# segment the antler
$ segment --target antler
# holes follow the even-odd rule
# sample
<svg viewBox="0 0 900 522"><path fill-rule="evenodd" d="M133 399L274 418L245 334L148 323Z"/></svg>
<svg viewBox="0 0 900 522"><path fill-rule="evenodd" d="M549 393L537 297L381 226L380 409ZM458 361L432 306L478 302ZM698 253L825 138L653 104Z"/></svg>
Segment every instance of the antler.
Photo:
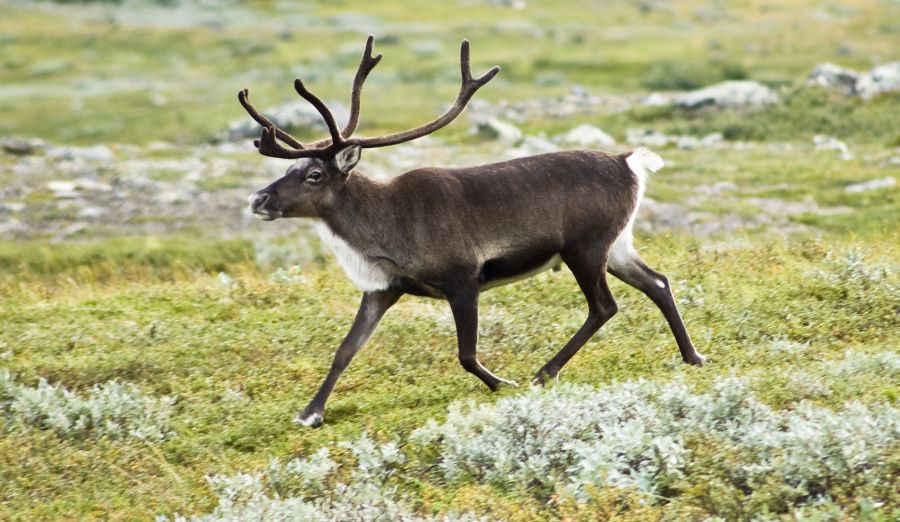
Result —
<svg viewBox="0 0 900 522"><path fill-rule="evenodd" d="M473 79L470 68L470 41L463 39L460 52L462 83L457 98L452 106L440 117L424 125L405 131L380 137L368 138L360 138L349 140L348 144L358 145L364 148L373 148L393 145L413 140L432 133L452 122L463 110L475 92L493 78L500 70L500 66L495 66L482 76Z"/></svg>
<svg viewBox="0 0 900 522"><path fill-rule="evenodd" d="M253 142L261 153L268 156L292 159L307 157L328 158L344 146L353 145L365 148L382 147L407 142L432 133L449 124L461 113L476 91L492 79L501 69L497 65L480 77L473 79L470 68L470 45L468 40L463 40L460 53L462 82L459 93L454 103L443 115L428 123L406 131L379 137L349 139L358 126L362 87L370 71L380 62L382 55L372 56L374 37L370 35L354 81L351 97L351 111L349 119L343 130L338 129L333 115L324 103L307 89L300 79L295 80L295 88L299 95L311 103L322 116L331 137L305 146L298 140L277 127L257 111L250 103L246 89L239 93L239 100L247 111L263 128L261 138ZM279 144L276 137L295 149L288 149Z"/></svg>
<svg viewBox="0 0 900 522"><path fill-rule="evenodd" d="M374 36L369 35L366 43L365 50L356 75L354 81L351 97L351 110L349 119L341 134L349 137L354 133L357 127L359 119L361 97L362 87L370 71L379 63L383 56L379 54L373 58L372 53L374 40Z"/></svg>
<svg viewBox="0 0 900 522"><path fill-rule="evenodd" d="M329 131L332 137L305 145L299 140L278 127L258 111L249 100L249 93L247 89L243 89L238 95L239 101L249 115L264 128L260 139L254 140L254 144L263 155L291 159L321 154L322 152L298 154L301 150L318 151L335 143L335 135L329 125ZM349 119L345 126L338 134L342 136L351 136L358 126L362 87L369 73L382 60L382 55L372 56L374 36L368 35L364 53L355 76L351 96L351 107ZM302 83L299 79L295 81L295 89L306 99L312 103L323 116L327 125L329 120L334 121L333 117L325 105L304 87ZM294 150L285 148L277 142L276 138L291 146ZM323 108L328 116L323 113ZM316 100L314 103L310 97Z"/></svg>

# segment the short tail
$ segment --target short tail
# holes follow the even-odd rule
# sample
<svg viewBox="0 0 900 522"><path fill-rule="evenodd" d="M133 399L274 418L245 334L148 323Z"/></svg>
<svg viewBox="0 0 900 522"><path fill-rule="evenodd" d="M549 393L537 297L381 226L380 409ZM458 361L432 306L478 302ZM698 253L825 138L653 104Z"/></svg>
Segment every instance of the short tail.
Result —
<svg viewBox="0 0 900 522"><path fill-rule="evenodd" d="M664 162L661 157L645 147L639 147L630 153L626 158L626 162L631 171L637 176L641 185L641 192L642 192L650 173L656 172L664 166Z"/></svg>

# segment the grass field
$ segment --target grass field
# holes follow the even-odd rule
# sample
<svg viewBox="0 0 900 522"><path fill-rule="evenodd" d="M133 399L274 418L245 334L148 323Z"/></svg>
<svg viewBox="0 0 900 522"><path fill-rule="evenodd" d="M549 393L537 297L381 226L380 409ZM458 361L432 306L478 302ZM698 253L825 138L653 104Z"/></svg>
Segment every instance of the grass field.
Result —
<svg viewBox="0 0 900 522"><path fill-rule="evenodd" d="M671 520L900 520L900 236L897 186L847 192L850 185L898 175L900 97L895 91L865 102L802 84L814 65L830 60L859 70L900 58L900 7L894 2L570 2L528 2L523 10L477 1L417 4L381 1L288 4L259 1L213 10L190 2L60 3L9 2L0 8L0 136L33 136L55 144L116 144L117 161L171 162L189 157L213 171L220 159L238 165L197 182L200 191L234 196L236 210L255 182L245 164L263 160L208 148L241 112L233 94L247 85L265 107L289 99L291 79L303 73L327 99L344 99L366 34L374 33L384 58L367 85L362 131L373 134L416 124L455 96L458 40L472 39L474 70L500 63L504 72L478 96L495 103L559 97L574 83L611 98L694 88L731 78L750 78L777 89L781 102L758 110L689 111L645 106L521 122L525 134L553 136L587 121L619 139L633 126L696 136L721 131L726 141L720 148L658 148L670 164L651 181L647 195L659 205L680 205L704 224L737 223L703 235L683 227L638 228L640 255L669 277L693 341L712 362L703 368L685 367L660 312L642 295L618 281L610 283L621 312L589 342L548 389L505 388L494 395L457 363L454 325L446 303L404 296L338 383L321 429L301 429L290 422L316 390L361 298L328 254L287 226L276 256L255 227L229 231L201 219L171 233L113 232L101 221L71 237L43 233L0 239L0 520L140 520L182 516L213 520L308 519ZM526 383L582 323L587 309L570 272L565 268L484 293L480 302L480 359L502 377ZM20 180L30 158L0 153L0 217L26 222L72 223L77 211L56 205L49 181L80 176L50 169ZM434 146L490 160L497 151L460 122L443 132ZM850 161L811 146L816 133L839 137L854 150ZM161 168L148 176L159 183L180 180L183 174ZM113 186L127 167L115 166L95 174ZM146 215L147 222L189 219Z"/></svg>

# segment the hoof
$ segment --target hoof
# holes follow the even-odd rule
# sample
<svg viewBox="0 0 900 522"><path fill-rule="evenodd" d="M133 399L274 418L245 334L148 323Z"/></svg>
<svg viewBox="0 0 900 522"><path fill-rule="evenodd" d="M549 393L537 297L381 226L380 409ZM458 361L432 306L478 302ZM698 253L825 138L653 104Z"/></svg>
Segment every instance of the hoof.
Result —
<svg viewBox="0 0 900 522"><path fill-rule="evenodd" d="M534 386L543 386L552 380L558 383L559 381L559 373L553 374L544 369L542 369L537 373L533 379L531 384Z"/></svg>
<svg viewBox="0 0 900 522"><path fill-rule="evenodd" d="M517 382L505 379L499 378L498 379L498 385L512 387L517 388L520 386Z"/></svg>
<svg viewBox="0 0 900 522"><path fill-rule="evenodd" d="M696 366L702 366L707 363L707 358L698 352L695 352L694 357L684 359L684 362Z"/></svg>
<svg viewBox="0 0 900 522"><path fill-rule="evenodd" d="M293 422L301 426L316 428L320 427L323 423L324 419L322 414L318 413L305 414L301 413L301 414L294 418Z"/></svg>

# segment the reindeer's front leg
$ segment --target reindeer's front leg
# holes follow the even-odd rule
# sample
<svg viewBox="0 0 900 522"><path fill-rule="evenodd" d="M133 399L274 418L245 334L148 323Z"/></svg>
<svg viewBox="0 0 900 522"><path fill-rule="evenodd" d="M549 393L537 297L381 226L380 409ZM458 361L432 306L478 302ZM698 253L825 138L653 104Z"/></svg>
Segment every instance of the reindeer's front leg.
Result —
<svg viewBox="0 0 900 522"><path fill-rule="evenodd" d="M477 359L478 317L478 299L479 289L474 285L447 293L448 298L455 321L457 332L459 361L464 368L484 382L492 391L496 391L500 384L505 384L517 386L515 382L509 381L498 377L482 366Z"/></svg>
<svg viewBox="0 0 900 522"><path fill-rule="evenodd" d="M402 296L403 292L395 289L387 289L382 291L366 292L363 296L361 304L351 329L342 342L335 354L331 369L316 395L305 409L295 418L295 422L303 426L320 427L323 421L325 404L336 382L360 348L364 345L374 331L386 311Z"/></svg>

